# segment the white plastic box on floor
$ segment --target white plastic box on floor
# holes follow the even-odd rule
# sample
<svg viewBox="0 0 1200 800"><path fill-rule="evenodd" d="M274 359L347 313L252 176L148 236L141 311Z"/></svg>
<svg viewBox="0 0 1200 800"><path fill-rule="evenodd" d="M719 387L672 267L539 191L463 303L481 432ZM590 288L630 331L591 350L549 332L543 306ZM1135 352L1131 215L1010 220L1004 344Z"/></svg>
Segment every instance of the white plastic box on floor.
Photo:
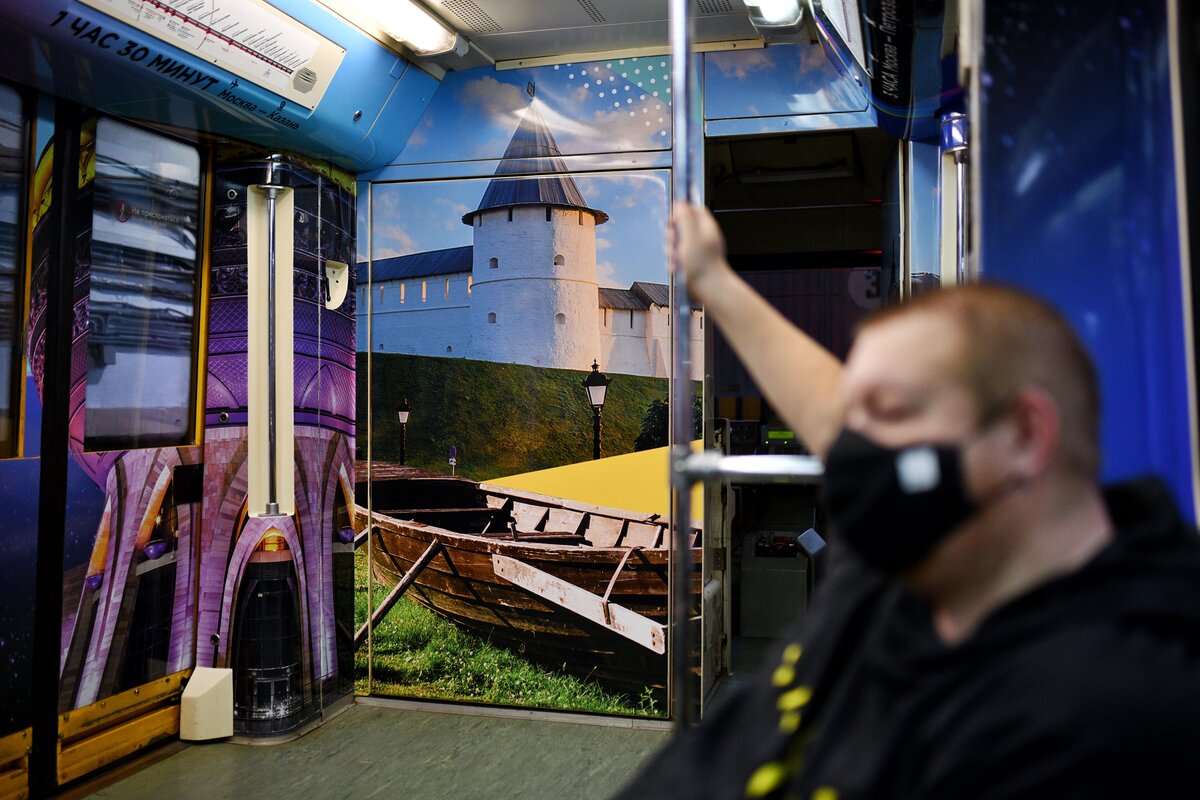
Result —
<svg viewBox="0 0 1200 800"><path fill-rule="evenodd" d="M215 668L197 667L189 679L181 699L180 738L184 740L197 741L228 737L233 736L233 689L232 670L227 668Z"/></svg>

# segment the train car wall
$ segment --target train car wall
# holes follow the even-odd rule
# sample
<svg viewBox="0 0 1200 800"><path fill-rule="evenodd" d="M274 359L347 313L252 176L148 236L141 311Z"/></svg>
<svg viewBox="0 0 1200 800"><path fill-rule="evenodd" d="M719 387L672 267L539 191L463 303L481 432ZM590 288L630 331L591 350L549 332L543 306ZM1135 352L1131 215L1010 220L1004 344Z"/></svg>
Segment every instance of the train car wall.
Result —
<svg viewBox="0 0 1200 800"><path fill-rule="evenodd" d="M999 0L987 3L983 23L986 36L972 134L981 145L977 155L977 244L982 277L1024 285L1061 307L1080 332L1098 365L1104 401L1102 427L1105 479L1114 480L1154 471L1165 476L1188 517L1196 518L1197 467L1192 450L1195 434L1190 422L1188 332L1191 321L1184 316L1188 281L1180 254L1170 93L1166 2L1127 5L1110 0L1083 8L1035 5Z"/></svg>
<svg viewBox="0 0 1200 800"><path fill-rule="evenodd" d="M212 63L211 59L168 43L170 34L160 38L82 3L52 4L0 0L6 30L0 38L0 76L97 108L120 108L123 116L189 129L212 132L278 150L296 150L333 161L348 169L371 169L386 164L418 121L439 82L317 2L279 0L273 4L289 20L290 42L324 39L344 51L329 80L329 86L314 108L278 93L266 80L250 80ZM250 3L225 10L230 13L254 14ZM194 35L179 40L193 42L201 38ZM281 31L279 41L289 40Z"/></svg>
<svg viewBox="0 0 1200 800"><path fill-rule="evenodd" d="M295 517L257 518L247 506L247 382L263 378L247 373L247 295L246 186L264 182L263 153L233 148L218 152L205 431L204 521L201 536L198 658L201 663L232 667L235 672L235 729L246 733L273 734L292 729L316 717L325 706L350 692L353 610L347 596L353 584L350 511L353 507L355 394L354 381L354 290L337 309L326 308L323 272L326 260L354 264L354 183L351 177L328 165L293 158L286 169L295 194L294 285ZM273 611L255 598L264 594L279 606Z"/></svg>

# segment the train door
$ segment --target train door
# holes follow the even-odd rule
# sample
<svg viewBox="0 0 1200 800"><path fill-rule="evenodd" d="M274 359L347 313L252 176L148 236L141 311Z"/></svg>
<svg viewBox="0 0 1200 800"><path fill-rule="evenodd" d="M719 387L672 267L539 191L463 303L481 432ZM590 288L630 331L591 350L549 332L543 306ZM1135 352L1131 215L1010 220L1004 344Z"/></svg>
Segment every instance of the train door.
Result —
<svg viewBox="0 0 1200 800"><path fill-rule="evenodd" d="M868 96L826 45L804 43L768 47L761 51L708 53L704 59L705 197L725 236L729 260L741 277L807 333L840 358L846 357L858 321L875 309L941 282L942 185L946 180L939 144L899 140L880 128ZM712 549L709 562L725 569L705 576L703 662L705 697L722 672L730 672L733 685L756 665L775 640L804 610L820 575L820 540L829 533L820 510L816 483L763 483L726 479L708 486L705 527ZM710 445L728 455L807 454L807 448L764 398L715 326L706 330L706 392Z"/></svg>
<svg viewBox="0 0 1200 800"><path fill-rule="evenodd" d="M0 496L0 630L4 631L0 644L0 699L0 797L18 796L26 790L31 737L36 710L32 701L35 676L33 652L34 622L37 609L35 569L37 548L40 424L36 414L26 413L33 403L26 399L28 362L22 340L28 295L25 252L29 242L24 222L27 210L35 106L26 95L7 83L0 85Z"/></svg>
<svg viewBox="0 0 1200 800"><path fill-rule="evenodd" d="M193 664L197 539L201 498L199 428L206 178L202 146L141 128L59 101L39 115L29 231L31 262L27 335L26 420L40 420L37 582L34 645L33 775L41 787L64 783L178 730L178 695Z"/></svg>

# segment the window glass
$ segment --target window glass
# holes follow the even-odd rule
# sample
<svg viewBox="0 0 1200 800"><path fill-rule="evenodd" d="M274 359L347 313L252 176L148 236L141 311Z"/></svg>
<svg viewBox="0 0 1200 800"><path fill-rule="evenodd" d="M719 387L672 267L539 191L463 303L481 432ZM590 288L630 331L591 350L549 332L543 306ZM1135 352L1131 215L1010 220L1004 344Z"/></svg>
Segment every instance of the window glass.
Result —
<svg viewBox="0 0 1200 800"><path fill-rule="evenodd" d="M195 147L103 117L97 125L92 233L85 439L88 449L132 448L187 443L192 428L196 345L197 266L201 183L200 157Z"/></svg>
<svg viewBox="0 0 1200 800"><path fill-rule="evenodd" d="M9 87L0 86L0 458L15 455L18 427L18 418L22 362L18 345L22 318L23 271L20 267L22 247L23 190L26 166L26 130L19 94Z"/></svg>

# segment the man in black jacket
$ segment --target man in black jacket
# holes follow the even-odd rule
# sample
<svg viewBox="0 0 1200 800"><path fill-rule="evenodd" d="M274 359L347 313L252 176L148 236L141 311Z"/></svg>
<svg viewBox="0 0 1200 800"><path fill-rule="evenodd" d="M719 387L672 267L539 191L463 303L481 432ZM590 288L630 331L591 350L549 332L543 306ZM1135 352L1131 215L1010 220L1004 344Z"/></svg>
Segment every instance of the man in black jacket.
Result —
<svg viewBox="0 0 1200 800"><path fill-rule="evenodd" d="M772 404L826 463L825 505L835 531L833 565L808 618L789 634L761 678L659 754L621 797L792 797L819 800L899 798L1200 797L1200 538L1180 520L1164 487L1154 479L1102 490L1098 482L1098 397L1093 366L1068 324L1051 307L1021 292L992 286L973 286L926 294L874 317L863 327L844 367L752 291L728 266L714 219L703 210L681 204L675 210L674 251L708 317L717 322Z"/></svg>

